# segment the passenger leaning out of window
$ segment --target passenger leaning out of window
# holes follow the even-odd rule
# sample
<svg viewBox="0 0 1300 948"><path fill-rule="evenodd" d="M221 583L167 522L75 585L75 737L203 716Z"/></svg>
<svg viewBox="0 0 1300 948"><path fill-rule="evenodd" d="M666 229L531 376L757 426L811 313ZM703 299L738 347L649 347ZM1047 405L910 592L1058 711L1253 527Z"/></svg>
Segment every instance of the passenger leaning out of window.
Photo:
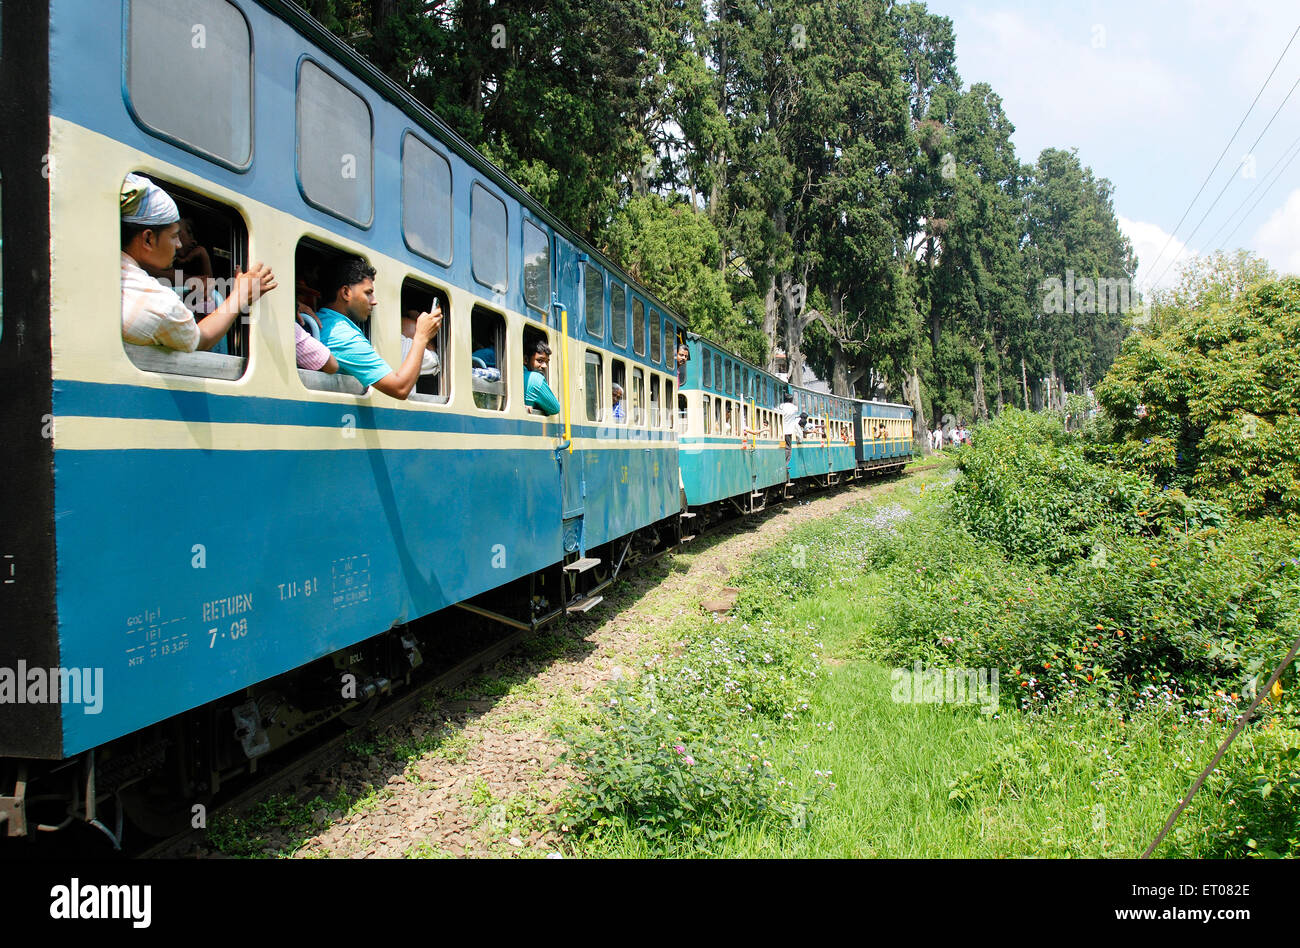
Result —
<svg viewBox="0 0 1300 948"><path fill-rule="evenodd" d="M122 332L125 342L138 345L156 345L181 351L210 350L223 339L235 320L263 295L278 286L270 267L255 262L247 272L237 272L231 293L217 308L197 322L178 294L145 270L169 271L182 244L179 212L175 202L164 190L145 177L131 173L125 177L120 194L121 236Z"/></svg>
<svg viewBox="0 0 1300 948"><path fill-rule="evenodd" d="M329 300L316 312L321 324L321 340L330 350L342 371L394 398L405 400L416 387L422 364L422 353L436 334L443 315L436 301L432 312L420 313L417 319L412 346L395 372L376 352L361 330L377 305L374 292L375 270L359 257L342 257L326 270L321 282L322 300Z"/></svg>
<svg viewBox="0 0 1300 948"><path fill-rule="evenodd" d="M561 410L558 400L548 384L544 374L549 364L550 348L543 340L539 339L531 344L525 354L525 405L538 413L549 416L559 414Z"/></svg>

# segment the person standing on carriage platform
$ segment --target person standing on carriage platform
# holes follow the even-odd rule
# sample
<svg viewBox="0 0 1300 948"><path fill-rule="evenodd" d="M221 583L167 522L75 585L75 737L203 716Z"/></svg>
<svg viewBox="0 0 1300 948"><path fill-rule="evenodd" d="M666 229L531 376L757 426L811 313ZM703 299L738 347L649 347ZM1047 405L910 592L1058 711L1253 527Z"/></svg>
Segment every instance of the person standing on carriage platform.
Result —
<svg viewBox="0 0 1300 948"><path fill-rule="evenodd" d="M787 480L789 475L789 466L791 461L793 437L799 422L799 410L792 397L791 393L787 389L783 401L777 408L782 417L782 428L784 436L787 473Z"/></svg>

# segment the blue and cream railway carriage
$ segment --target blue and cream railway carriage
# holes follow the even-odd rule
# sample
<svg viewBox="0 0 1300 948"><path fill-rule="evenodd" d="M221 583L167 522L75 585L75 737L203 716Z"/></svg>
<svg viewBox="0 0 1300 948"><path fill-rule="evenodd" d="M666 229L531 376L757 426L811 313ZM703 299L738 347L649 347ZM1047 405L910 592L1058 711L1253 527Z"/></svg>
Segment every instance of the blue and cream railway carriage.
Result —
<svg viewBox="0 0 1300 948"><path fill-rule="evenodd" d="M589 605L622 563L677 543L689 471L697 470L711 500L778 487L786 482L773 377L745 366L738 384L768 429L734 452L749 466L716 478L696 462L712 433L691 431L691 452L679 454L679 398L698 406L712 379L680 393L673 349L685 332L677 318L412 99L292 4L270 0L37 0L6 4L0 17L0 81L8 116L0 131L3 310L0 314L0 402L8 467L0 605L0 816L12 836L31 831L23 790L31 783L81 804L74 816L95 820L97 807L114 800L142 826L206 792L271 749L334 717L363 709L421 661L415 621L457 604L525 628ZM222 280L254 260L271 265L279 281L213 352L184 353L125 345L121 337L118 192L129 171L146 175L173 194ZM295 288L340 254L362 255L378 272L370 341L391 366L400 363L402 313L442 306L441 371L402 403L352 380L295 368ZM563 408L558 418L535 415L523 404L523 346L539 337L553 349L548 379ZM95 695L39 696L14 677L18 669L103 677ZM614 417L613 384L627 392L625 417ZM700 372L705 342L693 338L691 371ZM850 427L854 409L844 400L836 417Z"/></svg>

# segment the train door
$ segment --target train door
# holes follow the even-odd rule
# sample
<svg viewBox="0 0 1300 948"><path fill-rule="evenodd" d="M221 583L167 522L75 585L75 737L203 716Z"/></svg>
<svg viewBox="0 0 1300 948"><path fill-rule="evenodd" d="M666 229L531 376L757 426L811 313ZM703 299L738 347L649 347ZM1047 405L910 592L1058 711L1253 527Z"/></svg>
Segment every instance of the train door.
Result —
<svg viewBox="0 0 1300 948"><path fill-rule="evenodd" d="M578 373L582 371L582 365L575 365L569 339L577 334L579 308L581 297L579 257L575 249L565 238L555 235L554 269L555 303L553 317L555 326L562 331L566 323L569 332L561 337L560 388L564 391L563 406L575 437L577 427L583 423L583 417L573 395ZM564 552L585 555L585 539L583 532L586 493L585 474L585 452L576 446L559 451L559 458L562 498L562 516L564 523Z"/></svg>

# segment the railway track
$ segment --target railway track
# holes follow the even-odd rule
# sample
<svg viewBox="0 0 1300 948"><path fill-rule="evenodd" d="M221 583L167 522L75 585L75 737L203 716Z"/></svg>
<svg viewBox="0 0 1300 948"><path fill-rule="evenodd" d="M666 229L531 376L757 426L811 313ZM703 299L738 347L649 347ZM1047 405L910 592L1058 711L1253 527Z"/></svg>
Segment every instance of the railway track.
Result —
<svg viewBox="0 0 1300 948"><path fill-rule="evenodd" d="M290 756L272 763L272 769L207 809L205 826L219 815L243 813L252 806L274 796L285 794L299 795L311 774L326 772L347 759L359 727L375 732L410 717L424 702L469 680L479 671L506 656L536 630L526 628L511 628L486 647L456 661L452 666L414 683L404 693L385 702L363 723L306 747L297 745L277 753ZM770 505L756 514L733 513L700 527L701 534L708 535L741 522L746 527L786 508L799 496L832 494L852 486L879 482L859 480L803 491L794 498ZM138 851L127 848L122 855L137 859L159 859L184 857L206 842L206 828L187 831L154 843ZM679 544L641 559L635 566L644 567L669 552L679 552L682 548ZM935 463L912 466L910 474L932 469Z"/></svg>

